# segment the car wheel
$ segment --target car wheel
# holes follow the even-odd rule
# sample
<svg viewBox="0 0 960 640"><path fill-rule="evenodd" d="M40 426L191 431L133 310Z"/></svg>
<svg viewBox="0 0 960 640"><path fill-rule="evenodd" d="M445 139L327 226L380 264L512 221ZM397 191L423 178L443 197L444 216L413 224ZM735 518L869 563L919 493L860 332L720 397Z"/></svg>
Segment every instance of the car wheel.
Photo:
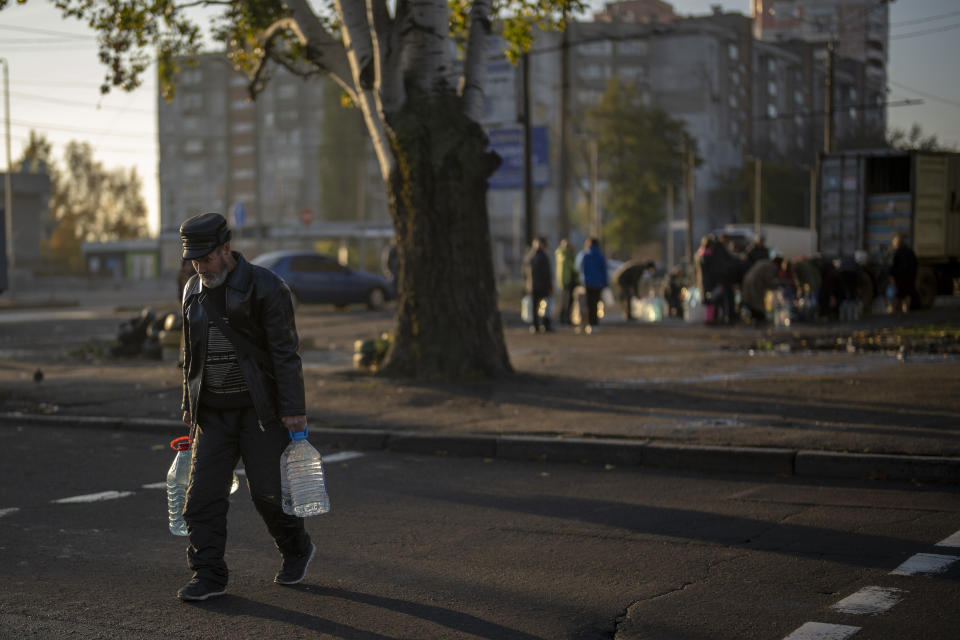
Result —
<svg viewBox="0 0 960 640"><path fill-rule="evenodd" d="M370 310L378 310L382 308L385 302L386 298L385 292L380 288L372 288L368 295L367 305Z"/></svg>

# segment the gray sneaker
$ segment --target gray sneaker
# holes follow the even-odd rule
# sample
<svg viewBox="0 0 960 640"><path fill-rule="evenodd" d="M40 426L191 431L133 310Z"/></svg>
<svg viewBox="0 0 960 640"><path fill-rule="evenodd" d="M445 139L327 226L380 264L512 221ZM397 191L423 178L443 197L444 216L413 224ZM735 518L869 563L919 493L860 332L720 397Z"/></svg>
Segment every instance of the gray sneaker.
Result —
<svg viewBox="0 0 960 640"><path fill-rule="evenodd" d="M312 542L310 548L305 555L297 557L290 557L284 556L281 569L275 577L274 582L281 585L293 585L302 581L305 576L307 569L315 554L316 548Z"/></svg>
<svg viewBox="0 0 960 640"><path fill-rule="evenodd" d="M209 598L223 595L227 592L225 585L218 584L195 576L189 583L178 591L177 596L181 601L203 601Z"/></svg>

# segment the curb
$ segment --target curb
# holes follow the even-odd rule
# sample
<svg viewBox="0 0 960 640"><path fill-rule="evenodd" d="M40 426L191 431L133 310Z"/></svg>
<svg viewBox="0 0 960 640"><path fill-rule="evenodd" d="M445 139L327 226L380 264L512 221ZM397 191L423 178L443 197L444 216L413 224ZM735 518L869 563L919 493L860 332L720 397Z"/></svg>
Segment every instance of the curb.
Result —
<svg viewBox="0 0 960 640"><path fill-rule="evenodd" d="M318 428L311 429L310 435L314 443L339 449L384 450L408 453L558 462L598 463L625 466L640 466L687 471L745 473L782 476L819 477L960 484L960 457L872 454L756 447L674 444L642 440L536 436L532 435L458 435L357 428ZM0 412L0 424L65 427L169 433L183 430L183 423L177 420L28 414Z"/></svg>

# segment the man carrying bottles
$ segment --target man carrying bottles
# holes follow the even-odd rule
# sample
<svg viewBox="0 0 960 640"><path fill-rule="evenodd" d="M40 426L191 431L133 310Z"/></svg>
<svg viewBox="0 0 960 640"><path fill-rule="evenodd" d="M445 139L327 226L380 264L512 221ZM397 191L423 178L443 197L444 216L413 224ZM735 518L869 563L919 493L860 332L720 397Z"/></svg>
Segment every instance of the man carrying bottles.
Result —
<svg viewBox="0 0 960 640"><path fill-rule="evenodd" d="M184 286L182 300L184 341L182 418L193 434L192 466L183 515L189 532L188 565L194 573L192 580L177 592L178 599L197 602L225 593L229 573L224 559L229 492L236 464L242 457L252 500L282 556L282 566L273 581L284 586L301 582L316 550L300 518L284 514L281 504L280 458L292 434L306 430L304 384L290 292L285 283L271 271L251 264L230 248L230 231L222 214L206 213L187 219L180 228L184 260L190 260L197 273Z"/></svg>

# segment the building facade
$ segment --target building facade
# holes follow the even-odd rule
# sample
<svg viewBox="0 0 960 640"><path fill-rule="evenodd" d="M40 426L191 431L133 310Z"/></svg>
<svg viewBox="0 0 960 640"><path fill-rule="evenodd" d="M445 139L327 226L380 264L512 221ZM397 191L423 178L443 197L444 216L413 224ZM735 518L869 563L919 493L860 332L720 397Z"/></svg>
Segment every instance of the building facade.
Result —
<svg viewBox="0 0 960 640"><path fill-rule="evenodd" d="M357 244L362 254L373 254L390 234L385 194L363 132L347 139L329 105L339 107L339 92L331 81L300 78L282 68L275 69L269 82L255 100L250 100L247 77L233 69L222 52L201 55L196 66L187 66L179 77L176 95L170 103L158 96L161 268L167 272L179 270L179 226L187 217L214 210L227 216L235 230L234 244L251 255L278 248L308 248L323 240ZM359 173L363 174L360 205L350 205L350 216L344 216L340 199L334 207L329 199L342 194L319 179L324 170L341 162L346 149L359 149Z"/></svg>

